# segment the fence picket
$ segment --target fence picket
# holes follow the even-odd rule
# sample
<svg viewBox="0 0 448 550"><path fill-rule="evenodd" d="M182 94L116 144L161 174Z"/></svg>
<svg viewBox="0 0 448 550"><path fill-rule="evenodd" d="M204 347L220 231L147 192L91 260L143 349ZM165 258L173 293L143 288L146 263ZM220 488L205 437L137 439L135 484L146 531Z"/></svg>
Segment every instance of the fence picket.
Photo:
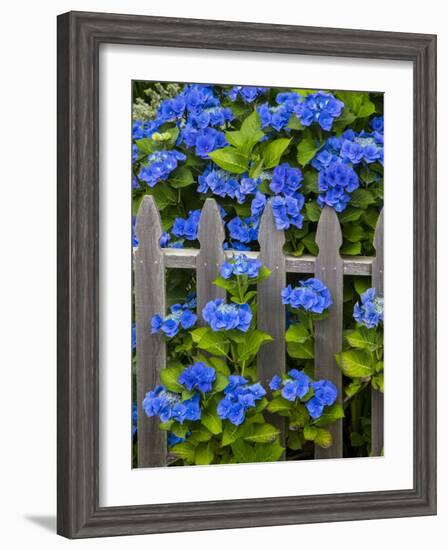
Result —
<svg viewBox="0 0 448 550"><path fill-rule="evenodd" d="M257 370L261 383L267 388L270 380L275 374L282 375L285 371L285 308L281 300L281 291L286 285L285 256L283 252L283 247L285 240L284 232L275 228L271 202L269 201L263 213L260 224L258 238L260 249L259 260L271 270L271 274L269 278L259 284L257 290L257 325L259 329L270 334L274 340L262 346L257 357ZM284 442L285 428L285 420L277 415L270 415L269 421L280 429L282 442Z"/></svg>
<svg viewBox="0 0 448 550"><path fill-rule="evenodd" d="M226 298L226 291L213 284L214 279L218 276L220 266L225 260L225 254L223 248L223 242L225 238L225 234L223 224L217 204L214 199L208 198L205 202L201 214L198 232L198 238L200 245L200 249L198 254L196 267L197 279L197 299L198 325L204 324L201 314L202 310L208 301L220 298Z"/></svg>
<svg viewBox="0 0 448 550"><path fill-rule="evenodd" d="M371 395L372 411L372 424L371 428L372 442L371 447L372 456L380 456L382 452L384 444L384 395L379 391L372 389ZM376 252L376 256L372 263L372 287L374 287L379 295L383 295L384 252L383 248L384 240L383 238L384 232L383 210L382 210L377 221L374 238L374 247Z"/></svg>
<svg viewBox="0 0 448 550"><path fill-rule="evenodd" d="M320 379L327 379L332 381L338 389L338 402L342 404L342 375L335 360L335 354L340 352L342 348L343 310L343 261L338 250L342 244L342 236L339 221L336 213L332 208L325 206L321 214L317 229L316 240L319 247L319 252L315 265L315 276L324 282L329 289L334 303L330 308L328 318L315 322L315 378ZM339 458L343 456L343 427L342 420L338 420L328 428L332 436L333 444L327 449L315 446L315 458Z"/></svg>
<svg viewBox="0 0 448 550"><path fill-rule="evenodd" d="M159 419L155 417L148 418L142 408L142 402L146 393L160 383L160 371L165 367L166 359L165 344L161 334L151 334L151 317L158 313L165 314L165 275L164 256L159 245L159 240L162 233L162 226L159 212L152 196L145 196L138 212L136 223L136 234L139 241L139 246L135 253L134 263L135 267L135 297L137 348L137 393L138 415L138 467L162 466L166 465L166 432L159 429Z"/></svg>

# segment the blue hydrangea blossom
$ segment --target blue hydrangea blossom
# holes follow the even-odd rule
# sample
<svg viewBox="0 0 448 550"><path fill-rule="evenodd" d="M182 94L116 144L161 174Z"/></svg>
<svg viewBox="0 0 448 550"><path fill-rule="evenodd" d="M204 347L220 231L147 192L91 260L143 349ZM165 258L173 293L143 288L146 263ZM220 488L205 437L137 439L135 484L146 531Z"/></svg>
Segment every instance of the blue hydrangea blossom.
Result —
<svg viewBox="0 0 448 550"><path fill-rule="evenodd" d="M229 378L229 383L224 391L225 397L218 403L217 412L220 418L224 420L228 420L233 424L237 426L241 425L245 419L247 410L256 406L256 402L263 398L267 393L260 383L249 385L248 380L241 376L232 374Z"/></svg>
<svg viewBox="0 0 448 550"><path fill-rule="evenodd" d="M239 276L241 275L245 275L252 279L257 277L262 266L262 263L258 260L249 258L244 254L235 254L231 260L223 263L220 268L220 275L225 279L229 279L233 275Z"/></svg>
<svg viewBox="0 0 448 550"><path fill-rule="evenodd" d="M199 394L196 394L188 400L182 401L181 395L167 391L166 386L160 385L153 390L147 393L141 405L148 417L158 416L162 422L166 422L170 420L175 420L181 424L185 421L195 421L201 419L200 398Z"/></svg>
<svg viewBox="0 0 448 550"><path fill-rule="evenodd" d="M185 154L175 150L170 150L166 151L156 151L148 156L148 166L143 165L138 176L140 180L146 183L149 187L153 187L160 181L165 181L178 166L178 161L182 161L186 160Z"/></svg>
<svg viewBox="0 0 448 550"><path fill-rule="evenodd" d="M175 304L170 309L170 314L164 317L159 314L154 315L151 321L151 329L153 334L157 333L161 331L169 338L176 336L181 328L188 329L194 326L197 320L197 315L191 311L191 309L185 305Z"/></svg>
<svg viewBox="0 0 448 550"><path fill-rule="evenodd" d="M207 303L202 312L203 319L209 324L213 331L228 330L236 329L246 333L249 328L253 315L249 305L247 304L238 305L233 303L229 304L225 303L223 299L217 299Z"/></svg>
<svg viewBox="0 0 448 550"><path fill-rule="evenodd" d="M282 290L282 303L289 305L295 309L301 309L305 311L317 314L321 314L333 304L329 290L323 282L316 278L310 278L304 281L300 281L300 286L293 288L291 284Z"/></svg>
<svg viewBox="0 0 448 550"><path fill-rule="evenodd" d="M204 362L196 362L184 370L178 378L178 383L184 385L188 391L197 390L203 393L210 392L216 377L215 369L206 365Z"/></svg>
<svg viewBox="0 0 448 550"><path fill-rule="evenodd" d="M376 327L384 321L384 298L376 295L376 291L374 288L370 288L361 295L361 303L357 302L354 307L354 312L353 316L358 323L365 326L370 329Z"/></svg>
<svg viewBox="0 0 448 550"><path fill-rule="evenodd" d="M340 116L344 107L344 103L333 96L333 94L320 91L316 93L310 94L304 98L304 100L296 104L294 111L304 126L309 126L316 122L323 130L330 131L332 127L334 120Z"/></svg>

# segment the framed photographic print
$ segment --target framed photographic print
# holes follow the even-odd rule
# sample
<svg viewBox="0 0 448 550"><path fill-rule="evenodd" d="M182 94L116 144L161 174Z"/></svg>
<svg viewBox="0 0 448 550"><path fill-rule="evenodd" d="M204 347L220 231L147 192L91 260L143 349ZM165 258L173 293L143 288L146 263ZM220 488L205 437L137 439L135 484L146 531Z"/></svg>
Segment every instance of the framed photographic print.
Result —
<svg viewBox="0 0 448 550"><path fill-rule="evenodd" d="M72 12L58 17L58 533L72 538L436 514L436 37L427 35Z"/></svg>

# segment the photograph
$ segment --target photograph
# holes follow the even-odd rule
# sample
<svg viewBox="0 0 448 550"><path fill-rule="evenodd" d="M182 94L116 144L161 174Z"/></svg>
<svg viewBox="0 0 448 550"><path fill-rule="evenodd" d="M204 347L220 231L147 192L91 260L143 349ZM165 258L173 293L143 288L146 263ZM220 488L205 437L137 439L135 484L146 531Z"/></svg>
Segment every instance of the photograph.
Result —
<svg viewBox="0 0 448 550"><path fill-rule="evenodd" d="M311 88L258 87L245 85L148 81L134 80L131 85L132 107L129 192L132 196L132 294L132 320L129 343L133 351L129 374L132 378L133 396L130 411L133 468L187 466L383 456L384 320L383 270L384 94L377 91L342 91Z"/></svg>

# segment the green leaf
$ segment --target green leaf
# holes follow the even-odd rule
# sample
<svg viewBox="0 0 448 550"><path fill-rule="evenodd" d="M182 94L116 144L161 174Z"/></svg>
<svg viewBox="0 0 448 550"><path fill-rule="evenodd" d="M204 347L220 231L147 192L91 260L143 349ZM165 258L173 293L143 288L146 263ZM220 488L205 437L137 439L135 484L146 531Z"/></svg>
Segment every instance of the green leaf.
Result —
<svg viewBox="0 0 448 550"><path fill-rule="evenodd" d="M339 354L340 367L345 375L352 378L365 378L370 377L373 373L373 369L370 363L369 357L367 355L363 350L348 350L350 351L345 351Z"/></svg>
<svg viewBox="0 0 448 550"><path fill-rule="evenodd" d="M358 276L360 277L355 277L354 283L354 287L357 294L361 296L369 287L370 289L370 278L366 277L364 277Z"/></svg>
<svg viewBox="0 0 448 550"><path fill-rule="evenodd" d="M195 448L192 444L187 442L182 442L184 443L179 443L170 448L170 452L180 458L190 463L193 463L195 459Z"/></svg>
<svg viewBox="0 0 448 550"><path fill-rule="evenodd" d="M329 407L325 407L323 414L314 422L314 425L319 426L324 426L331 423L335 422L336 420L344 418L344 411L342 405L338 403L336 403Z"/></svg>
<svg viewBox="0 0 448 550"><path fill-rule="evenodd" d="M258 276L252 280L257 283L262 281L266 279L270 276L272 272L268 267L264 265L260 268Z"/></svg>
<svg viewBox="0 0 448 550"><path fill-rule="evenodd" d="M375 332L363 328L365 327L360 327L359 329L346 331L345 337L350 346L357 349L374 350L376 346L376 341Z"/></svg>
<svg viewBox="0 0 448 550"><path fill-rule="evenodd" d="M151 138L142 138L140 139L135 141L135 143L140 151L141 151L147 155L148 155L155 151L155 145Z"/></svg>
<svg viewBox="0 0 448 550"><path fill-rule="evenodd" d="M199 429L192 430L190 435L187 439L191 442L202 442L209 441L213 436L213 434L208 430L204 427L203 426Z"/></svg>
<svg viewBox="0 0 448 550"><path fill-rule="evenodd" d="M209 153L209 157L220 167L232 173L241 174L248 170L248 158L233 147L229 146L222 149L219 149Z"/></svg>
<svg viewBox="0 0 448 550"><path fill-rule="evenodd" d="M315 437L316 437L318 428L312 425L308 425L310 424L304 426L303 434L306 441L314 441Z"/></svg>
<svg viewBox="0 0 448 550"><path fill-rule="evenodd" d="M181 424L177 422L173 422L172 426L170 427L170 431L176 436L184 439L189 430L189 426Z"/></svg>
<svg viewBox="0 0 448 550"><path fill-rule="evenodd" d="M306 215L308 220L315 222L319 221L322 210L321 209L317 203L317 202L312 201L314 202L309 202L305 204Z"/></svg>
<svg viewBox="0 0 448 550"><path fill-rule="evenodd" d="M262 344L268 342L272 341L273 339L270 335L262 331L258 330L254 330L249 333L245 339L244 343L238 344L237 349L239 362L246 361L251 358L257 354Z"/></svg>
<svg viewBox="0 0 448 550"><path fill-rule="evenodd" d="M186 187L194 183L194 178L190 169L185 166L182 166L177 169L169 179L170 185L174 188L181 188Z"/></svg>
<svg viewBox="0 0 448 550"><path fill-rule="evenodd" d="M304 138L300 140L297 149L297 159L300 165L304 167L312 160L316 153L320 150L321 146L317 144L315 140L310 136Z"/></svg>
<svg viewBox="0 0 448 550"><path fill-rule="evenodd" d="M283 454L284 450L285 450L278 441L269 444L259 445L255 445L255 451L253 459L254 462L271 462L278 461Z"/></svg>
<svg viewBox="0 0 448 550"><path fill-rule="evenodd" d="M365 440L363 435L356 432L352 432L351 434L350 432L350 442L352 447L360 447L364 445L365 444Z"/></svg>
<svg viewBox="0 0 448 550"><path fill-rule="evenodd" d="M318 173L314 170L308 170L304 172L303 187L305 194L313 193L318 194Z"/></svg>
<svg viewBox="0 0 448 550"><path fill-rule="evenodd" d="M158 184L150 190L149 194L153 196L155 200L157 206L159 210L163 210L168 206L177 204L177 194L169 185Z"/></svg>
<svg viewBox="0 0 448 550"><path fill-rule="evenodd" d="M226 388L229 383L228 378L227 376L218 371L216 373L216 379L213 385L213 392L217 393L222 391Z"/></svg>
<svg viewBox="0 0 448 550"><path fill-rule="evenodd" d="M331 446L332 442L332 438L331 434L328 430L321 428L319 428L316 435L314 439L314 443L319 446L323 448L327 448Z"/></svg>
<svg viewBox="0 0 448 550"><path fill-rule="evenodd" d="M218 415L216 411L207 410L202 413L201 422L212 434L217 435L222 432L222 420Z"/></svg>
<svg viewBox="0 0 448 550"><path fill-rule="evenodd" d="M353 243L347 242L349 243L346 243L341 247L340 252L343 255L357 255L361 254L362 246L360 242Z"/></svg>
<svg viewBox="0 0 448 550"><path fill-rule="evenodd" d="M178 393L182 393L184 388L180 383L179 385L178 379L183 370L182 366L173 366L175 367L166 368L161 370L160 375L161 383L170 391Z"/></svg>
<svg viewBox="0 0 448 550"><path fill-rule="evenodd" d="M289 413L293 406L293 403L285 399L281 396L276 396L268 403L267 410L272 413L278 413L282 415L282 413L290 414Z"/></svg>
<svg viewBox="0 0 448 550"><path fill-rule="evenodd" d="M217 372L222 374L225 376L229 376L230 374L230 370L226 362L222 359L218 357L209 357L208 356L207 361L211 366L215 368Z"/></svg>
<svg viewBox="0 0 448 550"><path fill-rule="evenodd" d="M302 130L305 128L304 127L300 120L297 116L293 115L292 115L288 123L287 128L294 130Z"/></svg>
<svg viewBox="0 0 448 550"><path fill-rule="evenodd" d="M338 214L339 220L341 224L344 224L348 222L351 222L359 220L359 219L363 213L362 209L354 208L352 206L348 206L344 211Z"/></svg>
<svg viewBox="0 0 448 550"><path fill-rule="evenodd" d="M250 444L241 439L239 439L234 442L230 445L234 454L235 458L238 463L246 463L255 461L255 455L254 450Z"/></svg>
<svg viewBox="0 0 448 550"><path fill-rule="evenodd" d="M196 465L209 465L213 461L214 455L210 442L205 443L201 443L196 447L194 457L194 461Z"/></svg>
<svg viewBox="0 0 448 550"><path fill-rule="evenodd" d="M354 207L358 207L362 209L366 209L370 205L375 203L375 199L371 192L366 189L359 188L352 192L350 200L350 204Z"/></svg>
<svg viewBox="0 0 448 550"><path fill-rule="evenodd" d="M294 342L299 343L303 343L310 338L310 334L307 329L302 323L297 323L290 326L286 331L285 336L285 340L287 343Z"/></svg>
<svg viewBox="0 0 448 550"><path fill-rule="evenodd" d="M283 154L289 146L291 139L284 138L280 138L269 143L264 150L263 155L263 163L265 168L268 169L272 168L278 165Z"/></svg>
<svg viewBox="0 0 448 550"><path fill-rule="evenodd" d="M290 357L300 359L310 359L314 358L314 347L311 339L301 343L295 342L291 342L287 344L287 351Z"/></svg>
<svg viewBox="0 0 448 550"><path fill-rule="evenodd" d="M259 424L252 427L251 433L243 439L251 443L270 443L274 441L280 432L277 428L269 424Z"/></svg>
<svg viewBox="0 0 448 550"><path fill-rule="evenodd" d="M302 243L303 243L310 254L317 256L319 251L318 247L315 240L316 236L316 232L312 232L307 235L302 239Z"/></svg>
<svg viewBox="0 0 448 550"><path fill-rule="evenodd" d="M364 233L362 227L358 222L358 224L352 223L348 223L343 226L342 231L344 238L351 242L358 242L364 237Z"/></svg>
<svg viewBox="0 0 448 550"><path fill-rule="evenodd" d="M358 379L356 379L350 383L345 389L345 392L348 398L352 397L358 393L362 387L362 382Z"/></svg>
<svg viewBox="0 0 448 550"><path fill-rule="evenodd" d="M210 352L215 355L227 355L230 343L225 333L223 332L214 332L208 327L201 327L190 332L194 342L196 343L199 348Z"/></svg>
<svg viewBox="0 0 448 550"><path fill-rule="evenodd" d="M372 385L373 389L377 390L383 393L384 391L384 374L381 372L372 377Z"/></svg>
<svg viewBox="0 0 448 550"><path fill-rule="evenodd" d="M297 430L291 431L293 430L289 430L288 432L287 443L287 447L292 450L298 450L302 449L302 442L303 444L301 433Z"/></svg>

